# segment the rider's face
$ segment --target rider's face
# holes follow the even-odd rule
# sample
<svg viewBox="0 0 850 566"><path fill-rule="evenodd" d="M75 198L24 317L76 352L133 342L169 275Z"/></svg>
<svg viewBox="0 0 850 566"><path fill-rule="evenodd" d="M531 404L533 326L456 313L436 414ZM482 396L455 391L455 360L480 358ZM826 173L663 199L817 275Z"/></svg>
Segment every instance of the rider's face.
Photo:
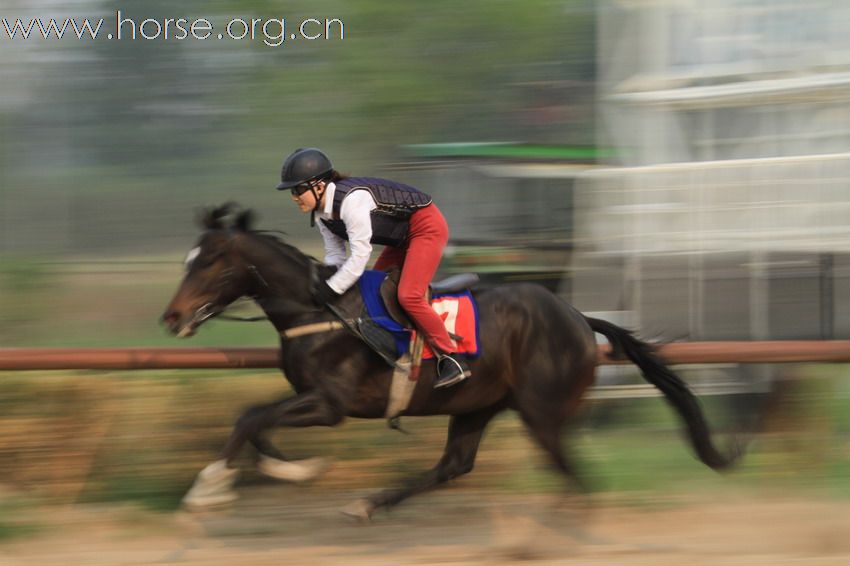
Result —
<svg viewBox="0 0 850 566"><path fill-rule="evenodd" d="M291 194L294 201L299 207L302 212L311 212L316 207L316 196L318 193L319 199L324 193L324 182L313 183L314 190L307 189L302 191L306 187L304 186L295 187ZM300 192L302 194L296 194Z"/></svg>

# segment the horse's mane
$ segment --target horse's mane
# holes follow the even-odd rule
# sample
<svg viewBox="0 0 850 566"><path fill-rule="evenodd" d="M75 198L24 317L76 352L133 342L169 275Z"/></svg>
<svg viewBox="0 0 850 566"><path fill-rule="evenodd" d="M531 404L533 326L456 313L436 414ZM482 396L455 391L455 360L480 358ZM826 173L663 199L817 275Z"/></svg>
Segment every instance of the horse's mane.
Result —
<svg viewBox="0 0 850 566"><path fill-rule="evenodd" d="M317 260L282 239L283 232L277 231L255 229L253 225L257 216L251 209L242 207L234 202L228 202L221 205L203 209L198 216L198 223L207 230L232 230L253 236L268 244L279 253L300 259L306 264Z"/></svg>
<svg viewBox="0 0 850 566"><path fill-rule="evenodd" d="M218 230L235 229L241 231L251 231L255 216L252 210L243 208L235 202L227 202L221 205L202 209L198 215L198 222L202 228L209 230Z"/></svg>

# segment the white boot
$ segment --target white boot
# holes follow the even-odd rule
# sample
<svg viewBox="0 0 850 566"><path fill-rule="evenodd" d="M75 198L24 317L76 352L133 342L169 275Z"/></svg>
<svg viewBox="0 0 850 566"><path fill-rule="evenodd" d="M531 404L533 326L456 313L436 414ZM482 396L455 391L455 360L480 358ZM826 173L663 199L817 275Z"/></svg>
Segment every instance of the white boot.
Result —
<svg viewBox="0 0 850 566"><path fill-rule="evenodd" d="M329 467L331 462L327 458L316 457L295 461L286 461L263 455L261 455L258 461L257 466L258 471L263 474L270 477L281 480L299 483L311 480L317 477L326 471Z"/></svg>
<svg viewBox="0 0 850 566"><path fill-rule="evenodd" d="M234 468L228 468L225 460L219 460L205 467L198 475L192 487L183 498L183 504L190 509L198 509L230 503L238 498L238 494L232 488L238 475L239 470Z"/></svg>

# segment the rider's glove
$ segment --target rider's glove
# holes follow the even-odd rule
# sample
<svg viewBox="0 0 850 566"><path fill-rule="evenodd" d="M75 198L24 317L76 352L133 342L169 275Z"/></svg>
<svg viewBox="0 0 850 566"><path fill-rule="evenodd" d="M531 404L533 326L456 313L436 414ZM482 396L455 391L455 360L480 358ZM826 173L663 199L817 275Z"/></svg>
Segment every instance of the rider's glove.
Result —
<svg viewBox="0 0 850 566"><path fill-rule="evenodd" d="M326 280L319 280L316 284L312 294L314 302L319 306L324 306L341 296L333 290L328 284Z"/></svg>

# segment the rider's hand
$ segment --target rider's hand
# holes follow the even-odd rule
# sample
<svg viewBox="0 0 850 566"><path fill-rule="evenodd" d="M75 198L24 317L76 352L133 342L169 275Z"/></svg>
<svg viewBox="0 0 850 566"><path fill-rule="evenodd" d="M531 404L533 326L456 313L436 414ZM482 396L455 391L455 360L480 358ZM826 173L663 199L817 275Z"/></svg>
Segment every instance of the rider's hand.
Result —
<svg viewBox="0 0 850 566"><path fill-rule="evenodd" d="M319 306L324 306L341 296L333 290L328 284L326 280L319 280L313 290L313 301Z"/></svg>

